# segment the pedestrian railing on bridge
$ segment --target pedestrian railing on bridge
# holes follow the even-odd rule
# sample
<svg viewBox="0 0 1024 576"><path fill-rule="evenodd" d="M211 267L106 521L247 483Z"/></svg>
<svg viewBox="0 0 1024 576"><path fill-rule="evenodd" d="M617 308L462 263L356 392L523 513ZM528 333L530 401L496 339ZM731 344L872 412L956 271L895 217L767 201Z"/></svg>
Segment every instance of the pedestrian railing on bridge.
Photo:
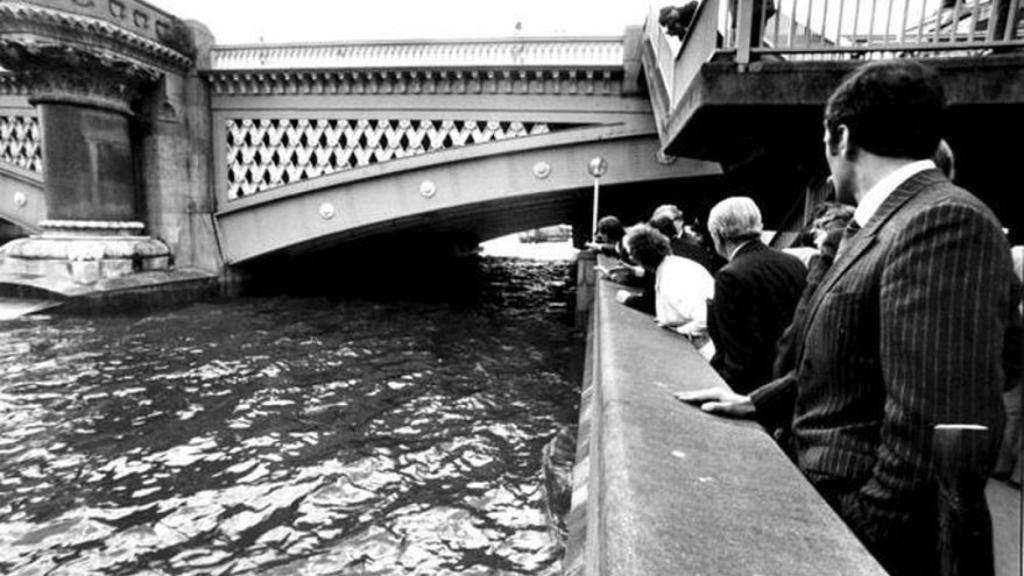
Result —
<svg viewBox="0 0 1024 576"><path fill-rule="evenodd" d="M1024 47L1024 0L774 0L704 0L700 4L685 36L680 39L667 36L658 22L658 13L652 10L645 25L645 40L656 59L660 86L652 87L656 96L669 98L669 108L681 98L704 64L712 60L731 60L741 65L757 61L788 61L792 62L862 60L907 57L921 58L978 57Z"/></svg>

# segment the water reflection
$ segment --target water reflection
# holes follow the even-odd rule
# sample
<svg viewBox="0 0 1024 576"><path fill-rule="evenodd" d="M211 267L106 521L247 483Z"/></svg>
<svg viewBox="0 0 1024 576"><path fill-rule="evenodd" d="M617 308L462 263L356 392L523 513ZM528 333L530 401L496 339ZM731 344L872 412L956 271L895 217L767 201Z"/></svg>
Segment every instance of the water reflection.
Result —
<svg viewBox="0 0 1024 576"><path fill-rule="evenodd" d="M479 305L466 310L447 305L275 298L203 304L147 317L25 319L0 325L0 572L14 574L337 574L558 574L561 551L546 522L541 451L547 440L576 418L579 348L566 323L562 290L567 264L489 264L490 287Z"/></svg>

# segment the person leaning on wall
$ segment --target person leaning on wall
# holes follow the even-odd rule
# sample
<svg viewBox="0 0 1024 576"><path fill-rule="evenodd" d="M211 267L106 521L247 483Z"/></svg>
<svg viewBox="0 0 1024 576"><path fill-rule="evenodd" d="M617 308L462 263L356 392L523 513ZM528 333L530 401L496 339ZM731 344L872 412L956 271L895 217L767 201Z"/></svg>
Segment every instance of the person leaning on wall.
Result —
<svg viewBox="0 0 1024 576"><path fill-rule="evenodd" d="M692 259L700 264L713 274L722 264L718 259L700 240L687 224L682 210L674 204L664 204L659 206L653 211L649 224L665 234L670 240L673 254Z"/></svg>
<svg viewBox="0 0 1024 576"><path fill-rule="evenodd" d="M586 243L585 247L598 253L607 256L621 259L625 257L625 248L623 244L623 240L625 236L625 228L617 216L612 215L608 215L603 217L598 221L594 237L591 241Z"/></svg>
<svg viewBox="0 0 1024 576"><path fill-rule="evenodd" d="M655 321L660 326L688 337L707 359L714 353L707 332L707 301L713 297L714 281L706 269L692 260L672 255L668 239L665 235L646 225L638 225L627 231L626 244L630 255L645 269L645 273L654 279Z"/></svg>
<svg viewBox="0 0 1024 576"><path fill-rule="evenodd" d="M662 214L651 219L648 224L669 238L671 251L673 255L693 260L710 272L713 272L713 263L708 253L698 243L687 236L681 226L681 214L677 221L667 214Z"/></svg>
<svg viewBox="0 0 1024 576"><path fill-rule="evenodd" d="M812 295L799 330L793 378L776 380L744 396L720 388L676 394L678 398L713 414L757 418L769 427L786 426L791 440L789 448L799 468L886 569L895 576L934 575L950 526L939 522L938 486L942 472L934 442L936 424L965 424L988 432L984 444L960 461L964 480L981 487L992 469L1005 417L1001 397L1007 382L1005 359L1007 334L1019 320L1017 282L1001 225L991 210L969 192L952 184L930 159L939 143L944 111L943 88L935 71L910 59L866 64L844 79L825 104L824 149L839 201L857 204L854 218L841 240L834 261ZM992 550L991 534L979 550Z"/></svg>
<svg viewBox="0 0 1024 576"><path fill-rule="evenodd" d="M770 380L777 341L792 319L793 312L805 284L806 269L798 258L765 245L760 239L763 228L761 214L755 202L747 197L729 197L712 207L708 219L708 228L717 252L729 262L714 274L714 298L709 305L708 315L709 333L715 344L716 352L710 363L735 392L747 393Z"/></svg>

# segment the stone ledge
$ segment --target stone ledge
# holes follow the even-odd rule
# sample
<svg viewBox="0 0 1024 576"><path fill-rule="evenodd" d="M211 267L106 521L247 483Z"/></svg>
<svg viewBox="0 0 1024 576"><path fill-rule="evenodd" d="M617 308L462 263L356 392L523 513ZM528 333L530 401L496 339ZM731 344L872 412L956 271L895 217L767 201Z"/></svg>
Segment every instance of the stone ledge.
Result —
<svg viewBox="0 0 1024 576"><path fill-rule="evenodd" d="M581 413L589 414L587 427L581 427L580 444L587 460L578 465L566 563L566 574L636 575L683 574L816 576L821 575L882 575L886 574L765 432L757 424L713 417L673 399L674 391L726 385L683 338L655 327L652 318L618 304L613 296L619 286L603 280L596 285L588 359L591 381L585 392Z"/></svg>
<svg viewBox="0 0 1024 576"><path fill-rule="evenodd" d="M88 286L76 283L71 280L36 275L4 273L0 274L0 296L34 299L43 299L58 302L60 313L69 313L122 311L135 308L145 309L184 303L218 295L220 291L220 276L210 272L196 269L177 269L173 270L140 272L112 279L105 279Z"/></svg>

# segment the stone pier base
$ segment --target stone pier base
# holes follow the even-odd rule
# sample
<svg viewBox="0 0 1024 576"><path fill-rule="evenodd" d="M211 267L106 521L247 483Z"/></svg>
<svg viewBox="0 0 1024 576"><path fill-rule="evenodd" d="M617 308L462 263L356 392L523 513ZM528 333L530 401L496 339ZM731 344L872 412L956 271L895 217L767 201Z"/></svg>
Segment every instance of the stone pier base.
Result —
<svg viewBox="0 0 1024 576"><path fill-rule="evenodd" d="M14 240L0 247L0 296L27 298L42 298L61 302L64 308L72 308L84 303L90 309L119 308L126 303L145 305L193 299L218 292L219 280L215 274L198 270L175 270L169 249L163 242L141 234L142 224L131 222L116 223L71 221L44 221L42 234Z"/></svg>

